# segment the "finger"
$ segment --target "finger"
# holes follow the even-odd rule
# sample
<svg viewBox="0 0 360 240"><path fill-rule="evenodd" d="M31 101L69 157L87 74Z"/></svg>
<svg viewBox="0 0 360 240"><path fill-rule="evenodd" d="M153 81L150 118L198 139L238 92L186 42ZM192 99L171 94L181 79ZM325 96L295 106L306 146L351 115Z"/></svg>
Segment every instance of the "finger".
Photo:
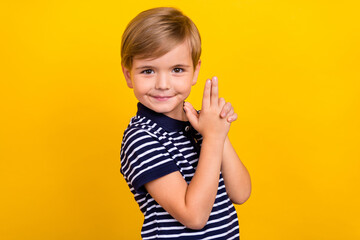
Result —
<svg viewBox="0 0 360 240"><path fill-rule="evenodd" d="M221 117L224 117L229 116L229 112L232 110L233 110L233 108L230 102L228 102L224 104L222 108Z"/></svg>
<svg viewBox="0 0 360 240"><path fill-rule="evenodd" d="M223 107L226 103L224 98L219 98L218 101L218 107L219 105L222 109Z"/></svg>
<svg viewBox="0 0 360 240"><path fill-rule="evenodd" d="M203 96L202 105L202 109L204 109L209 108L210 104L210 99L211 87L212 83L211 85L211 80L209 79L207 79L205 85Z"/></svg>
<svg viewBox="0 0 360 240"><path fill-rule="evenodd" d="M191 125L196 129L198 129L198 119L197 115L196 115L192 112L190 107L187 105L184 106L185 113Z"/></svg>
<svg viewBox="0 0 360 240"><path fill-rule="evenodd" d="M230 123L234 121L237 120L238 116L236 113L233 114L226 120Z"/></svg>
<svg viewBox="0 0 360 240"><path fill-rule="evenodd" d="M191 103L187 102L185 102L184 104L187 108L188 106L188 108L195 116L199 117L199 114L197 110L196 112L196 110L192 105Z"/></svg>
<svg viewBox="0 0 360 240"><path fill-rule="evenodd" d="M232 116L233 114L234 116L234 112L235 113L233 108L232 107L228 113L227 113L225 117L228 118Z"/></svg>
<svg viewBox="0 0 360 240"><path fill-rule="evenodd" d="M218 80L216 76L212 78L211 94L210 103L212 105L218 105Z"/></svg>

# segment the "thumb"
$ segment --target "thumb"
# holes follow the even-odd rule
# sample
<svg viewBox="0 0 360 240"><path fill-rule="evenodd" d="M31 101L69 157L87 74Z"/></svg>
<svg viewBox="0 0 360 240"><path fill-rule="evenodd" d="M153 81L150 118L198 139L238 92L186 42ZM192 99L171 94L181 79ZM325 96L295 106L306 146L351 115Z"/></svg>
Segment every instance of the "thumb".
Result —
<svg viewBox="0 0 360 240"><path fill-rule="evenodd" d="M185 102L184 105L184 109L187 117L191 125L196 129L197 129L198 125L198 114L197 112L194 108L189 102Z"/></svg>

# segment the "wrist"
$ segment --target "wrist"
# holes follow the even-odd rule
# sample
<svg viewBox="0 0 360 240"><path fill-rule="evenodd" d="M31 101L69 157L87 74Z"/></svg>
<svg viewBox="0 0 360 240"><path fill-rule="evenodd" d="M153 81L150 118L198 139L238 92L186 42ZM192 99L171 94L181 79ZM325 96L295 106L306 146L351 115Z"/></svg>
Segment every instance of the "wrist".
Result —
<svg viewBox="0 0 360 240"><path fill-rule="evenodd" d="M203 144L205 142L213 144L217 146L219 145L223 146L223 145L225 142L227 137L225 136L208 135L204 136L203 137L203 142L202 140Z"/></svg>
<svg viewBox="0 0 360 240"><path fill-rule="evenodd" d="M226 135L225 140L225 144L230 143L230 139L229 139L228 135Z"/></svg>

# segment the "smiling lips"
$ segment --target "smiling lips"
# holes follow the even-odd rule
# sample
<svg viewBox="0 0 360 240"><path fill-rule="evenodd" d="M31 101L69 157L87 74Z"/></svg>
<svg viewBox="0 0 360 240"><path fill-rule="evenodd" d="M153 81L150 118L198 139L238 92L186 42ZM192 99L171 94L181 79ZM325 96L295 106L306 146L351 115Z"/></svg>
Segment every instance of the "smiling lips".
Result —
<svg viewBox="0 0 360 240"><path fill-rule="evenodd" d="M165 101L173 97L174 96L150 96L153 98L159 101Z"/></svg>

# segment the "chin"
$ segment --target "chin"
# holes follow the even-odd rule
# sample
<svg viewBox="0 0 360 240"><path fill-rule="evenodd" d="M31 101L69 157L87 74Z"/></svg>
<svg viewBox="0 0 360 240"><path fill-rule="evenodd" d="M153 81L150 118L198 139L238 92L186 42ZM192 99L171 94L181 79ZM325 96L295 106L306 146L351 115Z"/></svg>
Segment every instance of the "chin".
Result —
<svg viewBox="0 0 360 240"><path fill-rule="evenodd" d="M164 108L166 107L157 107L154 109L153 110L159 113L165 113L163 114L171 112L175 109L168 107Z"/></svg>

